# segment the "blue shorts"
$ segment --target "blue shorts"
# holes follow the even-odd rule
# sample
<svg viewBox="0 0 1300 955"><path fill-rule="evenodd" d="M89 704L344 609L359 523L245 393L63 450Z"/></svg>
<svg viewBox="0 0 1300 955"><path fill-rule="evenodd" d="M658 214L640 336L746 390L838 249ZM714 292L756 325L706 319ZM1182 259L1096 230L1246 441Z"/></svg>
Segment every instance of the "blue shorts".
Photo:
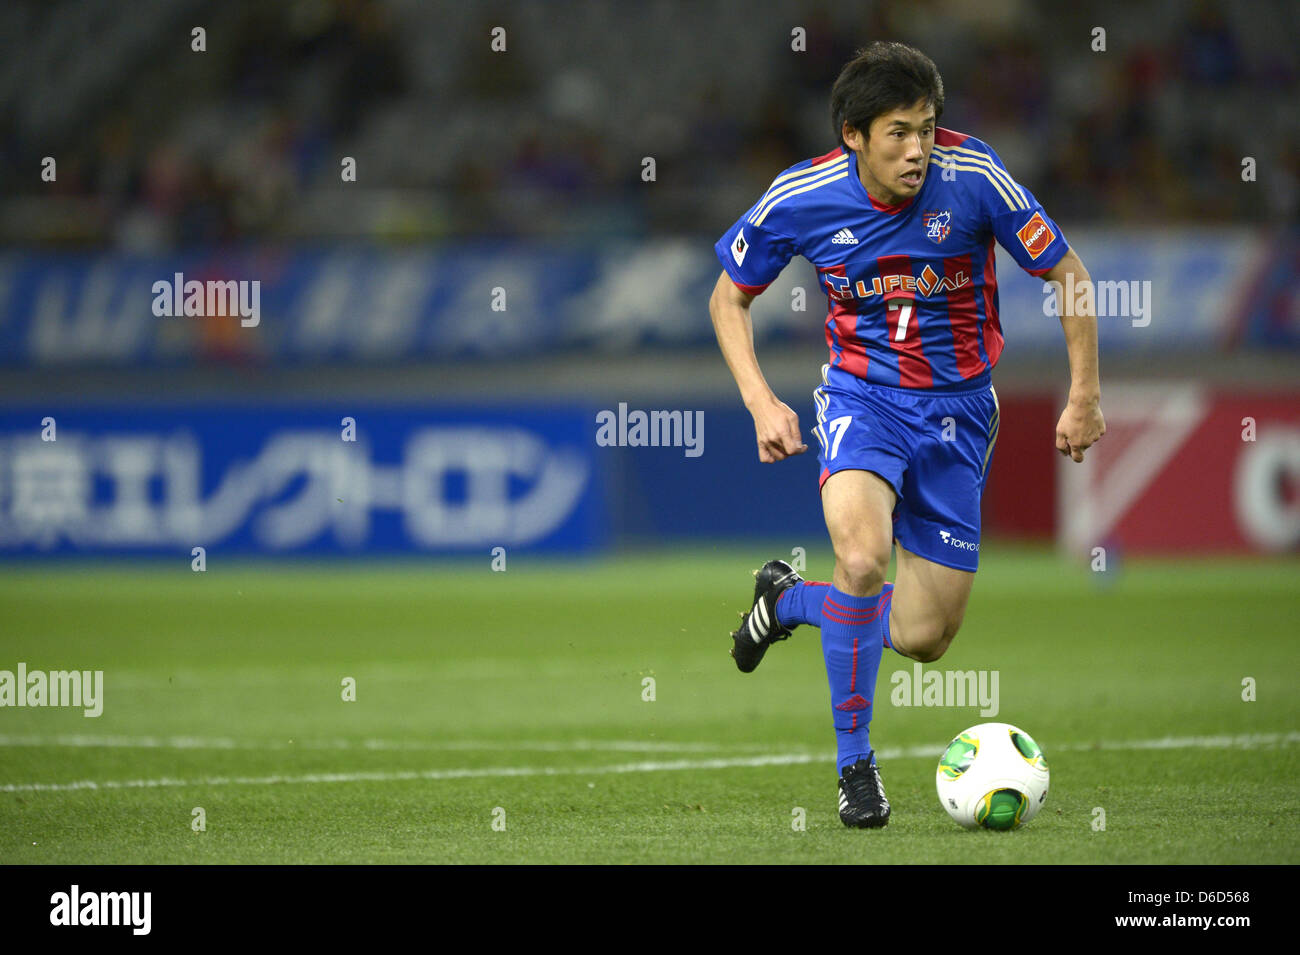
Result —
<svg viewBox="0 0 1300 955"><path fill-rule="evenodd" d="M873 384L835 367L823 366L823 385L815 390L821 486L836 471L853 469L875 472L892 486L898 498L893 514L893 538L909 551L938 564L970 572L977 570L980 538L980 505L999 425L998 399L986 373L977 384L968 383L952 390L925 392Z"/></svg>

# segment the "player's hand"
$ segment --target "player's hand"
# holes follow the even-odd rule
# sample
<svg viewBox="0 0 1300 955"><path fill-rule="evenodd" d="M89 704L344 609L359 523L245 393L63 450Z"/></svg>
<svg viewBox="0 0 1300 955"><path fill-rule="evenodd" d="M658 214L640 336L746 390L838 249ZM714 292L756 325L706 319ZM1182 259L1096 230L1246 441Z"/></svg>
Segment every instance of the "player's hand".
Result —
<svg viewBox="0 0 1300 955"><path fill-rule="evenodd" d="M1104 419L1099 407L1099 399L1083 400L1070 399L1059 420L1056 429L1056 447L1062 454L1071 457L1074 462L1083 462L1085 450L1095 444L1106 431Z"/></svg>
<svg viewBox="0 0 1300 955"><path fill-rule="evenodd" d="M768 463L779 461L807 450L807 446L801 440L797 415L786 404L773 397L750 409L755 421L759 458L761 462Z"/></svg>

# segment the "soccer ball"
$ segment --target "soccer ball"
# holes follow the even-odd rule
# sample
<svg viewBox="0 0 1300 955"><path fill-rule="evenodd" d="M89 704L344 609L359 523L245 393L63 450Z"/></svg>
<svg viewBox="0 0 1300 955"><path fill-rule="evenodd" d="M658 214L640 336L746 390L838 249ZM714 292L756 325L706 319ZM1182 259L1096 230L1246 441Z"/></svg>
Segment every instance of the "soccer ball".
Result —
<svg viewBox="0 0 1300 955"><path fill-rule="evenodd" d="M1042 750L1026 732L1008 723L990 722L976 725L958 735L948 746L937 767L936 786L940 801L954 821L965 828L1014 829L1028 822L1040 809L1048 794L1049 772Z"/></svg>

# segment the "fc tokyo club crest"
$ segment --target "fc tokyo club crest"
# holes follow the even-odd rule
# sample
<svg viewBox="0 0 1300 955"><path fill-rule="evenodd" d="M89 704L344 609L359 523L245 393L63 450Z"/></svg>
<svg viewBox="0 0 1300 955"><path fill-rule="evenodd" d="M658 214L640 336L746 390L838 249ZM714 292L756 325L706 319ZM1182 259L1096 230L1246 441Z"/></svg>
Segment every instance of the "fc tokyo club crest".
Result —
<svg viewBox="0 0 1300 955"><path fill-rule="evenodd" d="M923 221L926 237L938 244L945 240L950 233L951 210L927 211L923 214Z"/></svg>

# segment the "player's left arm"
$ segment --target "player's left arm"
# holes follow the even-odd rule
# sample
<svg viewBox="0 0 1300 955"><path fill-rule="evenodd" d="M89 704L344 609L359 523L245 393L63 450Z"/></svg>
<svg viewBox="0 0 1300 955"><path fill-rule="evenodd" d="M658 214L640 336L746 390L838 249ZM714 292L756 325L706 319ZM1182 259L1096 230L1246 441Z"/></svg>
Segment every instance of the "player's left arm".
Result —
<svg viewBox="0 0 1300 955"><path fill-rule="evenodd" d="M1057 300L1060 305L1060 319L1065 337L1071 374L1071 383L1066 406L1056 426L1056 448L1076 462L1083 462L1085 451L1099 440L1106 430L1100 406L1100 396L1097 327L1094 303L1095 296L1065 296L1059 290L1087 288L1091 280L1088 271L1072 247L1042 276L1045 281L1057 283Z"/></svg>
<svg viewBox="0 0 1300 955"><path fill-rule="evenodd" d="M1097 329L1093 294L1075 298L1072 289L1092 289L1089 273L1062 233L1031 193L1012 179L996 153L984 142L968 137L950 145L934 147L945 158L958 160L958 168L979 198L989 227L998 241L1024 271L1055 284L1071 372L1071 383L1066 407L1058 421L1055 441L1058 451L1081 463L1085 453L1106 431L1100 408Z"/></svg>

